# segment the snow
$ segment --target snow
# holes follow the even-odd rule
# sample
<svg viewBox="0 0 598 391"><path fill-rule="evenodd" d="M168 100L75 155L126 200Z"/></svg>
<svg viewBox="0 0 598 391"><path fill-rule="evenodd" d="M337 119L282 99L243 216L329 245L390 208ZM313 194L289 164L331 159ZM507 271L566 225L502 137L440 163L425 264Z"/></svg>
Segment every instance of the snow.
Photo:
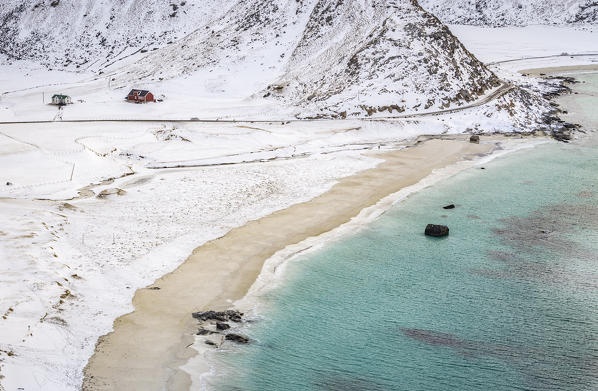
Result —
<svg viewBox="0 0 598 391"><path fill-rule="evenodd" d="M168 123L66 123L2 125L0 136L0 180L0 307L2 334L0 350L15 355L0 352L2 383L7 389L77 390L82 378L82 371L98 337L110 331L113 319L131 310L131 299L135 290L149 285L158 277L176 268L196 246L223 235L230 229L296 203L308 200L327 190L339 178L375 165L378 161L362 153L380 148L396 148L400 141L423 133L434 134L463 131L472 126L511 128L512 118L497 114L490 122L483 111L495 111L491 105L462 114L400 121L306 121L287 123L189 123L172 125ZM171 169L158 167L187 167Z"/></svg>
<svg viewBox="0 0 598 391"><path fill-rule="evenodd" d="M499 85L497 78L472 57L438 20L408 0L368 0L345 2L330 0L260 0L228 1L216 11L216 1L204 3L193 1L181 6L180 23L175 24L169 15L174 7L153 1L142 5L140 0L126 0L121 15L114 0L103 0L103 6L84 4L79 8L60 3L57 7L17 4L11 0L4 12L10 22L5 26L4 52L12 54L11 59L32 57L49 65L63 51L67 59L61 68L96 73L95 77L81 81L63 93L70 93L76 101L84 101L86 105L103 105L110 113L121 114L115 104L133 87L151 89L157 96L164 95L173 107L198 110L196 117L205 116L207 110L216 108L218 113L228 118L234 114L225 107L246 105L253 119L270 112L279 118L314 117L376 116L379 112L409 113L458 106L472 101ZM145 22L144 29L156 41L155 50L123 56L119 55L122 45L137 47L150 38L139 40L135 28L141 21ZM82 34L77 42L54 29L56 24L69 26ZM28 90L27 99L37 101L44 89ZM77 115L78 108L69 108L63 117ZM111 28L97 30L104 23ZM164 42L171 34L178 37ZM144 115L151 109L139 109ZM92 58L103 60L96 64Z"/></svg>
<svg viewBox="0 0 598 391"><path fill-rule="evenodd" d="M12 55L0 54L0 364L0 390L76 390L98 337L110 331L115 318L131 310L132 295L181 263L194 248L246 222L319 195L341 178L378 163L367 152L399 146L404 140L424 134L529 130L547 108L539 96L540 82L515 74L520 68L594 63L598 57L564 56L494 64L487 70L436 21L406 1L382 3L365 0L350 2L275 0L246 2L190 1L172 17L173 6L156 0L125 0L119 9L112 0L82 1L79 8L64 1L54 8L34 1L6 0L0 8L0 16L12 15L1 29L0 47ZM592 29L551 26L510 27L497 29L452 25L450 30L484 63L574 53L598 53L598 41ZM390 120L343 119L298 122L295 118L343 111L363 115L363 106L380 107L391 103L406 107L408 112L432 111L447 106L442 97L452 98L460 89L475 90L494 80L490 70L506 81L524 86L484 105L442 115ZM148 88L163 102L138 106L123 101L131 87ZM45 36L49 27L63 23L74 32L93 24L77 41L59 31ZM75 103L61 109L46 104L53 93L69 94ZM140 20L150 25L148 40L131 38ZM431 75L424 64L432 51L436 60L438 78ZM285 83L282 93L264 98L269 86ZM361 65L351 77L345 74L352 57ZM493 88L480 88L473 98L487 97ZM11 121L52 121L47 123L7 124ZM155 47L159 49L142 54L138 49ZM189 121L193 118L219 120L214 122ZM372 114L372 118L392 115L387 112ZM63 64L67 50L73 62ZM316 92L313 105L305 100ZM466 103L452 101L450 109Z"/></svg>
<svg viewBox="0 0 598 391"><path fill-rule="evenodd" d="M374 165L378 162L363 152L397 147L401 141L422 134L459 133L467 129L510 130L514 124L511 117L499 112L490 104L464 113L402 121L366 121L354 120L241 123L126 123L112 122L90 123L4 124L0 131L0 195L0 314L6 313L6 319L1 319L2 335L0 350L15 355L0 352L2 383L7 389L75 390L80 386L82 371L98 337L110 331L113 319L131 310L131 299L135 290L149 285L158 277L176 268L195 247L251 220L314 197L330 188L337 179ZM490 121L487 110L495 114Z"/></svg>
<svg viewBox="0 0 598 391"><path fill-rule="evenodd" d="M0 233L3 237L0 246L0 313L8 316L0 320L2 328L1 351L15 353L11 358L0 352L0 373L5 376L1 383L8 389L79 390L84 365L92 353L97 337L110 331L113 319L131 310L131 299L136 289L149 285L158 277L172 270L186 258L196 246L223 235L232 228L298 202L308 200L329 188L337 178L371 166L377 161L349 152L290 161L170 170L148 170L133 177L125 177L94 188L91 197L67 201L43 201L31 199L7 199L0 201ZM119 188L126 193L97 197L102 190Z"/></svg>
<svg viewBox="0 0 598 391"><path fill-rule="evenodd" d="M598 54L598 28L591 30L584 30L568 26L538 26L493 28L462 25L449 25L450 29L477 58L486 63L534 57L553 56L558 56L564 53L573 54ZM578 63L587 63L587 59L581 58Z"/></svg>
<svg viewBox="0 0 598 391"><path fill-rule="evenodd" d="M499 27L510 26L549 25L570 25L585 26L598 23L598 4L593 0L496 0L492 1L482 0L420 0L419 3L426 9L437 16L445 23Z"/></svg>

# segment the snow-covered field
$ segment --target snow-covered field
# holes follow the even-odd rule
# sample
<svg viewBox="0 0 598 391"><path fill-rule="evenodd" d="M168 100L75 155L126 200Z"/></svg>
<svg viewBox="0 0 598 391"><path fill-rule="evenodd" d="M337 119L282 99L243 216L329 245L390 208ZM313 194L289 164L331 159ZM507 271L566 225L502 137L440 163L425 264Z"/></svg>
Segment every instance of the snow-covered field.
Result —
<svg viewBox="0 0 598 391"><path fill-rule="evenodd" d="M131 299L136 289L149 285L158 277L172 270L186 258L196 246L223 235L232 228L295 203L310 199L329 188L337 178L374 165L376 160L363 158L356 153L342 153L332 155L286 161L188 169L156 170L124 178L93 189L88 198L68 201L51 201L30 199L0 199L0 212L3 217L0 223L0 293L2 308L0 352L2 383L7 390L15 390L19 387L29 390L77 390L82 379L82 370L92 352L97 338L110 331L113 319L132 310ZM121 191L101 197L95 196L103 190L117 188Z"/></svg>
<svg viewBox="0 0 598 391"><path fill-rule="evenodd" d="M201 73L141 85L164 97L162 103L135 105L122 101L127 88L113 84L111 76L42 69L31 62L0 59L0 121L53 121L45 124L0 124L0 390L78 390L83 370L98 337L110 331L114 318L131 310L132 294L178 266L195 247L251 220L316 196L332 186L337 179L374 165L378 162L365 152L396 147L403 141L421 134L461 133L467 131L508 131L524 129L528 121L517 116L529 110L515 106L515 117L503 108L510 105L509 96L462 112L407 120L379 121L344 120L286 122L298 113L298 108L246 93L266 81L250 79L250 73L224 80L225 68L215 74ZM598 38L593 31L561 27L538 27L491 29L451 25L451 29L472 53L487 62L573 53L598 53ZM525 81L513 71L544 66L590 64L598 58L562 56L492 65L492 70L505 79L520 83ZM61 110L46 104L53 93L69 93L76 103ZM61 122L61 119L152 119L156 122ZM170 122L165 119L195 119L236 119L244 121L228 123ZM255 124L249 119L266 120Z"/></svg>
<svg viewBox="0 0 598 391"><path fill-rule="evenodd" d="M528 58L550 56L558 56L562 54L598 54L598 26L591 28L585 28L566 26L548 26L536 25L521 27L505 27L493 28L478 26L456 25L449 25L451 30L477 58L486 63L498 62ZM563 58L554 58L555 63L562 61L568 66L570 62L574 65L588 63L586 58L578 59L574 58L569 62L570 56L564 55ZM546 58L539 63L546 66Z"/></svg>

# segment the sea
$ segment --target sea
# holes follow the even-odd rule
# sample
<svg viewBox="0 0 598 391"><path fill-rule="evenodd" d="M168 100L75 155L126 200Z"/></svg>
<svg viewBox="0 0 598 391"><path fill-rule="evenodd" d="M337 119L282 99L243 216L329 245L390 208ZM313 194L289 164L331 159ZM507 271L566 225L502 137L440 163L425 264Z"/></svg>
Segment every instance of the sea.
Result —
<svg viewBox="0 0 598 391"><path fill-rule="evenodd" d="M590 131L598 129L598 74L579 74L578 94L567 97L572 110L583 116L588 133L570 144L551 142L513 153L464 171L408 197L367 226L304 255L296 257L285 267L284 282L262 295L260 315L240 330L252 340L250 344L222 349L213 355L217 370L202 381L209 390L366 391L402 390L417 391L444 390L598 390L598 134ZM424 230L428 223L448 225L451 234L445 238L425 237ZM454 203L455 209L442 209Z"/></svg>

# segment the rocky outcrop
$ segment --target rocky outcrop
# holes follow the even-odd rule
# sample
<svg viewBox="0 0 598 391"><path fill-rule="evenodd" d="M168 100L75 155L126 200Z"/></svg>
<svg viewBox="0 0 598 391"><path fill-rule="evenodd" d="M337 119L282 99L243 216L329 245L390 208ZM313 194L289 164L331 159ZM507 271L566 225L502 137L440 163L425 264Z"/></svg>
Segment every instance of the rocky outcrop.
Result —
<svg viewBox="0 0 598 391"><path fill-rule="evenodd" d="M241 344L246 344L250 342L249 338L232 331L233 326L226 322L243 323L243 313L235 310L228 310L226 311L206 311L193 313L192 317L200 322L199 328L196 335L204 337L204 341L207 345L218 347L225 341L229 341Z"/></svg>
<svg viewBox="0 0 598 391"><path fill-rule="evenodd" d="M222 322L230 321L235 322L241 322L243 314L244 313L234 310L221 311L223 312L214 311L196 312L192 314L192 317L200 321L204 322L210 320Z"/></svg>
<svg viewBox="0 0 598 391"><path fill-rule="evenodd" d="M556 76L558 77L545 77L541 84L546 90L542 97L550 102L550 110L546 111L541 118L538 131L544 134L552 136L555 140L563 142L569 142L572 138L575 131L581 131L581 125L569 123L560 118L560 114L567 114L567 112L561 109L558 103L554 102L555 99L564 94L569 94L573 92L570 85L578 82L571 77Z"/></svg>

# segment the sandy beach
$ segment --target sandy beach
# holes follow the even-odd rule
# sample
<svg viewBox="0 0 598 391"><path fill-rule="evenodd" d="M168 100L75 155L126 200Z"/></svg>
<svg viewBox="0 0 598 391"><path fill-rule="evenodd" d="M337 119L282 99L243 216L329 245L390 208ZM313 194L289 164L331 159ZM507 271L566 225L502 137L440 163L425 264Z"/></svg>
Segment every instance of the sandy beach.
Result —
<svg viewBox="0 0 598 391"><path fill-rule="evenodd" d="M519 71L519 73L528 75L533 76L540 76L550 74L562 74L572 72L581 72L588 71L586 72L598 71L598 64L589 64L587 65L582 65L560 66L539 68L529 69L524 69Z"/></svg>
<svg viewBox="0 0 598 391"><path fill-rule="evenodd" d="M534 310L556 318L574 307L551 305L553 291L546 292L547 307L528 299L520 317L492 304L493 296L473 279L490 275L475 264L494 260L468 252L473 245L499 251L494 231L504 224L496 217L525 216L542 196L551 202L575 187L572 197L593 201L591 160L575 155L575 146L591 155L597 143L598 15L583 5L531 0L514 12L499 12L485 3L474 9L448 0L339 2L335 0L274 2L255 0L225 3L215 0L177 2L119 0L67 2L63 1L5 0L0 10L5 38L0 42L0 363L0 391L243 390L417 389L427 391L439 385L462 391L476 391L480 384L528 387L538 373L585 371L585 363L570 367L518 358L523 368L505 365L490 373L483 353L461 366L462 355L426 356L401 329L427 329L471 343L509 340L506 330L485 325L517 319L523 326L540 318ZM589 354L586 336L565 326L560 334L538 326L533 337L556 335L562 353ZM427 224L449 225L451 236L434 247L424 233ZM447 287L449 266L463 274L446 297L454 307L438 302L439 288ZM513 322L513 346L544 346L540 339L524 339L518 329L530 330ZM473 316L466 328L446 327L461 305ZM297 283L308 295L285 302L295 279L311 276L315 284ZM195 312L227 310L243 313L205 320ZM362 240L378 240L370 256L358 256ZM507 297L504 306L527 297L506 286ZM568 182L551 199L541 187ZM567 165L584 172L587 184L568 174ZM494 167L511 165L515 174L498 177ZM545 149L555 151L536 165L530 160ZM388 219L383 236L367 237ZM353 328L347 320L358 320L371 311L377 312ZM512 162L526 156L533 170ZM540 176L555 167L562 167L561 175ZM419 293L406 289L422 279ZM472 134L480 135L481 143L469 142ZM332 305L312 308L338 296ZM480 307L465 308L469 297ZM284 317L290 328L274 324ZM509 215L514 200L521 209ZM575 313L586 316L590 304ZM462 186L471 177L482 181ZM456 262L461 250L467 262ZM478 322L477 314L494 318ZM366 339L379 326L379 336ZM269 316L280 309L285 317Z"/></svg>
<svg viewBox="0 0 598 391"><path fill-rule="evenodd" d="M119 318L114 323L114 331L98 340L96 350L85 370L84 390L163 390L166 383L169 390L187 390L190 383L188 375L177 368L197 353L191 346L198 323L190 316L193 311L228 309L234 301L243 297L259 275L266 260L285 247L329 231L347 222L365 208L374 205L383 198L404 188L415 184L435 170L478 155L490 153L496 147L495 138L482 137L482 144L469 143L466 136L455 136L447 139L428 139L422 136L409 148L376 155L384 161L376 167L340 180L331 190L307 202L296 205L232 230L223 237L201 246L175 271L157 280L153 285L137 291L133 300L135 311Z"/></svg>

